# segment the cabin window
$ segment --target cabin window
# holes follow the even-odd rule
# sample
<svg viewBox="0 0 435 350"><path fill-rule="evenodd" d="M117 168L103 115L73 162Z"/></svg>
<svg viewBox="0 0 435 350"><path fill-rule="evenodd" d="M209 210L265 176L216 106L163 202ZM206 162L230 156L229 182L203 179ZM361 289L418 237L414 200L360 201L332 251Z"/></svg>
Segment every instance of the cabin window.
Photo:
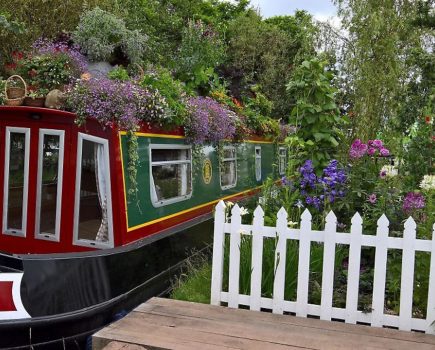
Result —
<svg viewBox="0 0 435 350"><path fill-rule="evenodd" d="M151 198L154 206L160 206L177 202L190 198L192 193L192 170L191 147L178 145L151 145L150 150L151 154L150 158L151 176Z"/></svg>
<svg viewBox="0 0 435 350"><path fill-rule="evenodd" d="M256 146L255 149L255 167L256 181L261 181L262 176L261 167L261 148L260 146Z"/></svg>
<svg viewBox="0 0 435 350"><path fill-rule="evenodd" d="M231 146L225 146L223 152L223 156L220 169L220 174L221 188L224 189L235 187L237 182L237 160L236 151L235 147Z"/></svg>
<svg viewBox="0 0 435 350"><path fill-rule="evenodd" d="M75 207L74 244L88 246L95 246L101 248L113 247L112 209L111 200L110 173L108 144L107 140L85 134L79 133L77 156L76 189Z"/></svg>
<svg viewBox="0 0 435 350"><path fill-rule="evenodd" d="M4 189L3 218L3 232L7 234L25 237L26 233L27 215L28 181L29 173L29 157L30 135L30 129L26 128L11 127L7 127L6 131Z"/></svg>
<svg viewBox="0 0 435 350"><path fill-rule="evenodd" d="M39 136L39 149L37 191L36 234L37 238L59 241L60 229L61 199L62 195L63 163L64 147L64 131L44 129L40 129Z"/></svg>
<svg viewBox="0 0 435 350"><path fill-rule="evenodd" d="M279 148L278 161L279 175L284 175L286 170L287 156L287 151L285 147L281 147Z"/></svg>

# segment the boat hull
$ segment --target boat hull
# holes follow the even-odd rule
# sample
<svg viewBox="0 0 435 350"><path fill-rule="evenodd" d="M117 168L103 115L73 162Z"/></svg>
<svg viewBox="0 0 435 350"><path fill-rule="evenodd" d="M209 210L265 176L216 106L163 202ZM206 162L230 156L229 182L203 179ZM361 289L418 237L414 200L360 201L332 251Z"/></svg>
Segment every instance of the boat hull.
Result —
<svg viewBox="0 0 435 350"><path fill-rule="evenodd" d="M178 273L183 261L194 251L204 249L212 240L212 222L209 214L124 247L88 253L18 256L0 255L0 270L3 276L11 272L23 272L20 288L21 302L31 318L8 320L0 320L0 348L26 348L30 346L43 345L47 347L63 345L77 349L77 345L84 341L88 335L120 317L142 302L153 296L160 295L170 288L172 278Z"/></svg>

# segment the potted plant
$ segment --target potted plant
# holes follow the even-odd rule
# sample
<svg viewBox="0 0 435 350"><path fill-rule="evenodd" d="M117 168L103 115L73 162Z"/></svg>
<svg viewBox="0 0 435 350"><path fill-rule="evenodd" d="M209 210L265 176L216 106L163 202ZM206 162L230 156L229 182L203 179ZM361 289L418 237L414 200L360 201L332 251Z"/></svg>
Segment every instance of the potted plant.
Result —
<svg viewBox="0 0 435 350"><path fill-rule="evenodd" d="M49 92L49 90L45 88L38 88L30 86L28 90L28 95L25 97L24 101L24 105L28 106L37 107L44 107L46 96Z"/></svg>
<svg viewBox="0 0 435 350"><path fill-rule="evenodd" d="M115 63L116 59L116 55L125 57L128 61L122 63L137 63L142 61L145 51L148 37L137 30L128 30L123 20L118 18L112 14L97 7L92 10L87 11L82 15L78 26L72 36L74 42L80 46L81 52L87 55L88 59L92 62L89 69L91 73L102 73L106 74L111 68L109 63Z"/></svg>

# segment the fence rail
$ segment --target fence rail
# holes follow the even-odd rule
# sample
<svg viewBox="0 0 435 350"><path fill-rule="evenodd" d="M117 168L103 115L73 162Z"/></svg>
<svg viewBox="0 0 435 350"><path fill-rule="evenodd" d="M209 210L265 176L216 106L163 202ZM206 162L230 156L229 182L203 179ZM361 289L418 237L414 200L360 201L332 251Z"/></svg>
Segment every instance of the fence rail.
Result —
<svg viewBox="0 0 435 350"><path fill-rule="evenodd" d="M353 217L350 233L337 232L337 219L332 210L326 217L325 231L312 230L310 211L305 210L301 217L300 229L288 228L288 216L283 207L278 213L276 227L264 226L264 212L259 205L254 212L253 225L242 225L240 208L237 204L232 208L231 223L226 222L225 204L221 201L216 207L214 233L211 303L217 306L226 301L229 307L236 308L240 305L249 306L251 310L269 309L278 314L289 312L304 317L309 315L318 316L323 320L339 319L352 324L359 322L369 324L374 327L388 326L408 331L415 330L435 335L435 224L432 240L416 239L416 223L411 217L405 222L403 237L389 237L389 221L385 215L381 216L377 223L377 235L362 235L363 220L357 212ZM431 256L427 310L426 319L414 318L412 313L415 257L416 252L430 252ZM400 312L398 316L384 313L388 249L397 249L402 251L402 263L400 297ZM361 259L361 251L363 247L376 247L375 259L371 313L358 310L359 282ZM349 245L348 279L345 308L333 307L333 296L336 244ZM308 300L309 294L309 275L311 242L320 242L324 243L322 280L320 305L310 304ZM287 240L299 240L299 257L297 281L296 301L284 300L286 255ZM275 254L275 273L272 298L262 297L261 290L263 248L264 238L277 238ZM250 295L239 294L240 255L241 235L252 235L252 251ZM224 251L225 237L230 234L228 293L222 290L224 271Z"/></svg>

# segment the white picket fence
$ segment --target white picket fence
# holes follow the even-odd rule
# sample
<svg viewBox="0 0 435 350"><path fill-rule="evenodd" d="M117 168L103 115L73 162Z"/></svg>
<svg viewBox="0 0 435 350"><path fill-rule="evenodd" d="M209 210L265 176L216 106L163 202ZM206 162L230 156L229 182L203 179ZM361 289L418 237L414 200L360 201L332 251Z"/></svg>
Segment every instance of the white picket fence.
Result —
<svg viewBox="0 0 435 350"><path fill-rule="evenodd" d="M308 315L319 316L323 320L339 319L352 324L359 322L369 324L374 327L388 326L408 331L414 330L435 334L435 224L432 241L416 239L416 223L411 217L405 222L403 238L389 237L389 222L385 214L378 220L377 235L362 235L362 217L357 212L353 217L350 233L336 232L337 219L332 210L327 217L324 231L311 230L311 213L306 209L301 217L300 229L288 228L287 213L283 208L278 212L276 228L264 226L264 212L259 205L254 212L253 225L245 225L241 223L240 207L236 205L232 208L231 223L226 222L225 205L221 200L216 207L214 233L211 303L218 306L224 301L230 308L237 308L241 305L249 306L251 310L269 309L278 314L289 312L304 317ZM416 251L431 253L427 314L426 319L412 318L414 268ZM400 316L384 314L385 293L388 249L402 249L402 263L400 305ZM358 301L361 253L362 247L376 247L374 274L372 308L371 312L358 311ZM346 308L337 308L332 306L336 244L349 245L348 277L346 303ZM324 242L324 250L321 295L321 305L308 304L310 253L311 242ZM288 240L299 240L299 258L297 280L297 301L284 301L286 246ZM263 242L266 237L277 238L275 258L275 274L272 298L261 297ZM240 248L242 234L252 235L252 266L250 295L239 294ZM225 235L230 235L228 292L222 291Z"/></svg>

